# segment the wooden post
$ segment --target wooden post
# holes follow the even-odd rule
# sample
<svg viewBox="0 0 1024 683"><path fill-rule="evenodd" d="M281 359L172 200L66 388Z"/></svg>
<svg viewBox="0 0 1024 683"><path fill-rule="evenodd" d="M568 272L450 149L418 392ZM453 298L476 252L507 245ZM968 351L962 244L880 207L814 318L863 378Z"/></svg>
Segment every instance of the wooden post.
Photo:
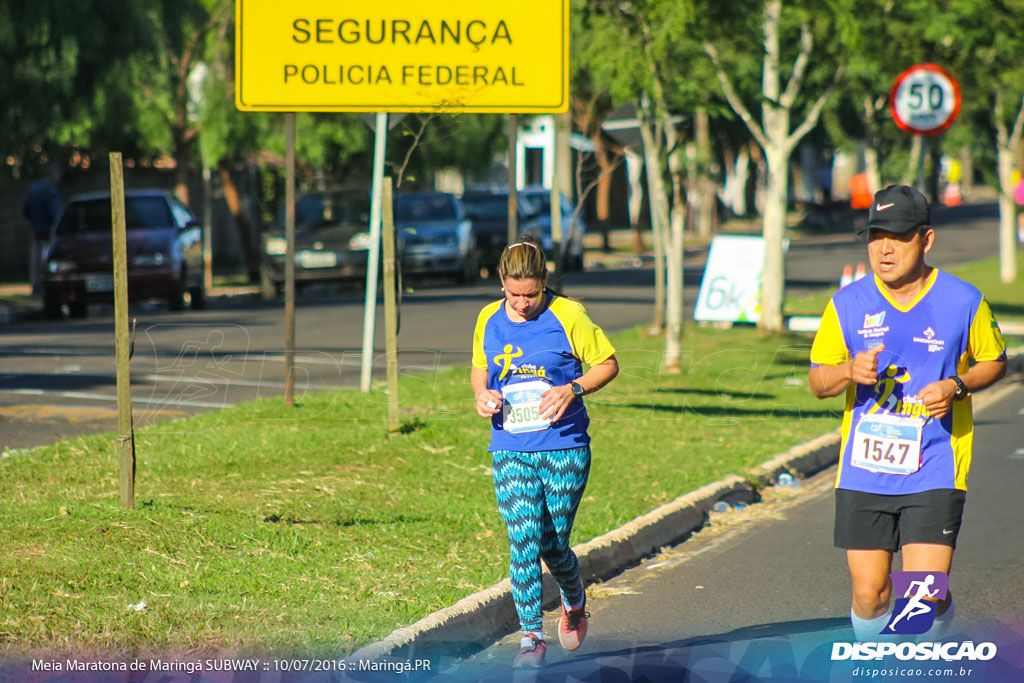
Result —
<svg viewBox="0 0 1024 683"><path fill-rule="evenodd" d="M566 160L568 148L568 137L567 120L564 115L557 114L552 116L554 131L552 150L552 167L551 184L549 197L550 207L551 233L553 249L554 272L549 278L554 289L560 290L562 286L562 273L565 260L563 252L564 248L565 228L562 224L561 203L562 186L569 181Z"/></svg>
<svg viewBox="0 0 1024 683"><path fill-rule="evenodd" d="M116 379L118 406L118 426L115 450L118 459L121 502L124 507L134 508L135 451L131 399L130 370L130 339L128 321L127 271L125 203L122 156L119 152L109 153L113 249L113 266L115 317Z"/></svg>
<svg viewBox="0 0 1024 683"><path fill-rule="evenodd" d="M204 158L202 175L203 179L203 247L204 289L207 296L209 296L213 286L212 273L212 235L213 225L212 180L210 168Z"/></svg>
<svg viewBox="0 0 1024 683"><path fill-rule="evenodd" d="M295 249L295 113L289 112L285 114L286 126L286 203L285 222L287 247L285 266L285 386L284 401L287 406L294 406L294 366L295 344L295 271L294 267Z"/></svg>
<svg viewBox="0 0 1024 683"><path fill-rule="evenodd" d="M382 242L386 351L386 369L388 392L388 431L393 432L400 428L398 382L397 341L397 317L395 275L394 225L392 205L392 178L384 177L382 188Z"/></svg>

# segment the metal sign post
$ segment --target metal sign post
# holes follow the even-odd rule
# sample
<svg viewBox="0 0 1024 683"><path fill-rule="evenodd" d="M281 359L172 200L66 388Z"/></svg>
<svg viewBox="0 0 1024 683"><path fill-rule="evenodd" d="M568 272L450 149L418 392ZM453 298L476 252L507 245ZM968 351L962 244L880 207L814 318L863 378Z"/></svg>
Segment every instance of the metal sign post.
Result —
<svg viewBox="0 0 1024 683"><path fill-rule="evenodd" d="M286 405L294 406L294 367L295 345L295 175L295 114L290 112L285 115L286 127L286 182L285 205L286 256L285 265L285 391L284 400Z"/></svg>
<svg viewBox="0 0 1024 683"><path fill-rule="evenodd" d="M370 246L368 254L365 306L364 307L364 331L362 345L362 354L360 388L364 392L370 392L372 370L376 299L380 256L382 187L386 146L388 112L377 112L375 124L375 136L370 223Z"/></svg>

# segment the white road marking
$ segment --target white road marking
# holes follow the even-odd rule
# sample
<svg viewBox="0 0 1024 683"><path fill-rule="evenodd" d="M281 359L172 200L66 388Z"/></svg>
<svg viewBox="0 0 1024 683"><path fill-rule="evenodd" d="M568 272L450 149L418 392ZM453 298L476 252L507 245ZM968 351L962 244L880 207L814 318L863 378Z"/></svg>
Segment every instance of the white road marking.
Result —
<svg viewBox="0 0 1024 683"><path fill-rule="evenodd" d="M118 396L112 395L70 391L66 392L45 392L34 389L13 389L6 392L21 395L51 395L71 399L117 402ZM217 403L185 400L133 397L131 403L186 407L215 409L231 407L235 404L225 402Z"/></svg>

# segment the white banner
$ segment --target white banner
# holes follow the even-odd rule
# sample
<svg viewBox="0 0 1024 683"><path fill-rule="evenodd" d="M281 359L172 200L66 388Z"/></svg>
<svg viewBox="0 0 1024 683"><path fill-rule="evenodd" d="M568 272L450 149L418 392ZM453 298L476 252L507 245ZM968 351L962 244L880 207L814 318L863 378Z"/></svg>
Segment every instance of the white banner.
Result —
<svg viewBox="0 0 1024 683"><path fill-rule="evenodd" d="M694 319L701 321L758 323L760 316L760 302L765 249L763 238L758 236L730 235L718 235L713 238L694 313Z"/></svg>

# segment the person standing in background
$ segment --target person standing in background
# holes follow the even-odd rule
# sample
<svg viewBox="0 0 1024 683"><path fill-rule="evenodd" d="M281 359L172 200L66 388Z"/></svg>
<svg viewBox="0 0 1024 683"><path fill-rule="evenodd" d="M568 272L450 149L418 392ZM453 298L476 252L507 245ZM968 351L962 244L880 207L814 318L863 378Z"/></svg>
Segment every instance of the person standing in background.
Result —
<svg viewBox="0 0 1024 683"><path fill-rule="evenodd" d="M50 238L51 227L63 208L62 199L58 187L61 177L60 165L51 162L47 167L46 175L29 186L22 208L23 215L29 222L32 233L29 261L31 286L33 294L39 293L41 285L43 251Z"/></svg>

